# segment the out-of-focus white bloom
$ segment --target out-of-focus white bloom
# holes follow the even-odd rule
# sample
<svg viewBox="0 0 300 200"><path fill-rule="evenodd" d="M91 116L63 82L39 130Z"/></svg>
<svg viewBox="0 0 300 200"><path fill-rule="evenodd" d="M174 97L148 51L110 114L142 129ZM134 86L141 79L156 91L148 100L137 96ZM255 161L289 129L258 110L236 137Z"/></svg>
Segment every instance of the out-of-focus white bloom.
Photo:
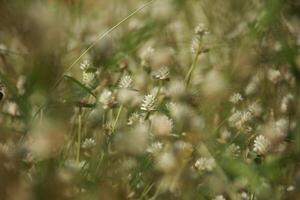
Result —
<svg viewBox="0 0 300 200"><path fill-rule="evenodd" d="M224 142L230 138L232 134L232 133L227 130L228 129L223 129L220 133L220 139L223 143Z"/></svg>
<svg viewBox="0 0 300 200"><path fill-rule="evenodd" d="M140 56L142 66L148 66L150 64L150 60L153 55L154 55L154 50L155 52L154 48L150 47L147 48L141 52L139 58Z"/></svg>
<svg viewBox="0 0 300 200"><path fill-rule="evenodd" d="M255 77L254 75L248 84L245 89L245 93L246 95L250 95L254 94L257 90L260 82L260 79L258 75L255 75Z"/></svg>
<svg viewBox="0 0 300 200"><path fill-rule="evenodd" d="M112 92L110 90L106 89L101 93L101 94L99 98L100 103L102 103L104 109L107 109L111 107L115 102L115 97L114 97Z"/></svg>
<svg viewBox="0 0 300 200"><path fill-rule="evenodd" d="M241 101L243 101L243 98L241 94L239 93L235 93L230 97L229 101L234 104L236 104Z"/></svg>
<svg viewBox="0 0 300 200"><path fill-rule="evenodd" d="M223 95L226 91L227 89L227 82L222 73L216 70L212 70L206 74L202 85L202 90L207 97L219 97Z"/></svg>
<svg viewBox="0 0 300 200"><path fill-rule="evenodd" d="M82 148L89 149L97 145L96 144L96 143L94 139L92 138L86 138L82 144Z"/></svg>
<svg viewBox="0 0 300 200"><path fill-rule="evenodd" d="M66 167L70 169L75 171L79 171L85 167L87 166L87 162L83 160L83 161L78 162L74 160L66 160L65 165Z"/></svg>
<svg viewBox="0 0 300 200"><path fill-rule="evenodd" d="M197 170L204 171L212 171L216 166L215 160L212 158L204 157L199 158L197 161L196 161L194 165Z"/></svg>
<svg viewBox="0 0 300 200"><path fill-rule="evenodd" d="M175 169L176 167L176 159L173 153L169 152L165 152L161 154L160 154L157 159L156 166L158 169L164 172L169 172Z"/></svg>
<svg viewBox="0 0 300 200"><path fill-rule="evenodd" d="M84 60L80 65L80 69L84 71L85 71L90 68L90 64L88 60Z"/></svg>
<svg viewBox="0 0 300 200"><path fill-rule="evenodd" d="M240 200L250 200L250 196L245 192L240 192L242 193L238 193L240 194L238 195Z"/></svg>
<svg viewBox="0 0 300 200"><path fill-rule="evenodd" d="M12 101L9 101L5 103L3 107L3 111L13 116L17 116L20 115L20 112L18 104Z"/></svg>
<svg viewBox="0 0 300 200"><path fill-rule="evenodd" d="M191 48L191 52L194 54L198 53L201 47L201 42L199 37L194 37L192 40L190 50Z"/></svg>
<svg viewBox="0 0 300 200"><path fill-rule="evenodd" d="M123 89L131 88L133 83L133 81L131 77L132 76L126 75L122 76L122 77L119 82L119 88L125 88Z"/></svg>
<svg viewBox="0 0 300 200"><path fill-rule="evenodd" d="M214 198L211 200L226 200L224 196L223 195L219 195Z"/></svg>
<svg viewBox="0 0 300 200"><path fill-rule="evenodd" d="M184 95L184 94L186 90L185 85L183 81L175 80L173 80L169 82L168 86L166 91L168 95L174 98L178 98Z"/></svg>
<svg viewBox="0 0 300 200"><path fill-rule="evenodd" d="M254 102L250 104L249 103L248 109L253 115L257 117L261 115L262 111L263 111L261 106L258 102Z"/></svg>
<svg viewBox="0 0 300 200"><path fill-rule="evenodd" d="M149 136L149 128L147 123L139 123L133 126L132 126L131 130L125 134L116 134L115 140L116 146L119 150L120 151L124 151L133 154L141 154L146 152L148 146Z"/></svg>
<svg viewBox="0 0 300 200"><path fill-rule="evenodd" d="M168 67L164 66L165 67L162 67L155 72L154 73L154 78L162 80L165 80L169 78L169 71Z"/></svg>
<svg viewBox="0 0 300 200"><path fill-rule="evenodd" d="M294 191L295 190L295 186L291 185L289 186L285 189L289 192Z"/></svg>
<svg viewBox="0 0 300 200"><path fill-rule="evenodd" d="M128 107L133 106L138 106L136 105L140 104L142 97L137 91L129 89L119 89L117 92L117 99L120 104L125 105Z"/></svg>
<svg viewBox="0 0 300 200"><path fill-rule="evenodd" d="M159 152L159 151L163 149L163 143L162 143L158 141L153 143L147 148L146 152L147 151L149 153L150 153L154 154Z"/></svg>
<svg viewBox="0 0 300 200"><path fill-rule="evenodd" d="M21 95L25 94L25 89L26 77L24 76L20 76L18 79L16 86L18 90L18 93Z"/></svg>
<svg viewBox="0 0 300 200"><path fill-rule="evenodd" d="M253 114L249 111L238 111L238 110L236 111L229 117L228 122L229 120L229 125L232 127L234 127L238 129L242 129L245 128L245 124L250 121L253 117Z"/></svg>
<svg viewBox="0 0 300 200"><path fill-rule="evenodd" d="M289 128L289 123L288 119L284 118L280 118L282 119L277 120L275 123L277 129L280 134L280 135L285 136L286 136Z"/></svg>
<svg viewBox="0 0 300 200"><path fill-rule="evenodd" d="M295 97L291 94L287 94L289 95L284 96L281 102L280 109L281 111L285 113L285 111L286 113L291 102L294 98Z"/></svg>
<svg viewBox="0 0 300 200"><path fill-rule="evenodd" d="M256 137L254 141L254 145L253 150L255 152L259 155L264 155L269 151L271 144L269 140L270 139L268 139L264 136L262 135L260 135Z"/></svg>
<svg viewBox="0 0 300 200"><path fill-rule="evenodd" d="M209 34L209 32L206 27L203 23L199 23L195 28L194 31L196 35L201 36Z"/></svg>
<svg viewBox="0 0 300 200"><path fill-rule="evenodd" d="M144 116L139 114L136 112L135 112L131 114L128 120L127 124L129 125L133 125L135 123L139 122L143 122L144 120L143 116L144 118Z"/></svg>
<svg viewBox="0 0 300 200"><path fill-rule="evenodd" d="M279 82L282 76L281 75L280 71L278 70L273 69L269 69L267 74L268 78L271 82L275 84Z"/></svg>
<svg viewBox="0 0 300 200"><path fill-rule="evenodd" d="M241 153L241 151L240 146L237 145L233 143L234 144L229 145L229 146L226 150L225 154L228 156L235 158L239 157Z"/></svg>
<svg viewBox="0 0 300 200"><path fill-rule="evenodd" d="M151 111L155 110L156 104L155 106L156 102L155 96L154 96L150 94L147 95L145 95L143 99L142 104L140 109L146 111Z"/></svg>
<svg viewBox="0 0 300 200"><path fill-rule="evenodd" d="M173 121L166 116L161 114L156 114L152 116L151 115L152 129L155 135L160 136L165 136L171 134L173 126Z"/></svg>

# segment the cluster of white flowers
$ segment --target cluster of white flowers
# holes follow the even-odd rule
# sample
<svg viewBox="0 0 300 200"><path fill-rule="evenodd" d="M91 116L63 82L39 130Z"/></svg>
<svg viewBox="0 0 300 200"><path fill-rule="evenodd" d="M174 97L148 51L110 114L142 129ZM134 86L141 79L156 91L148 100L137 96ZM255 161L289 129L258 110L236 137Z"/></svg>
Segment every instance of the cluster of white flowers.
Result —
<svg viewBox="0 0 300 200"><path fill-rule="evenodd" d="M241 101L243 101L243 98L241 94L239 93L235 93L230 97L229 101L234 104L236 104L240 102Z"/></svg>
<svg viewBox="0 0 300 200"><path fill-rule="evenodd" d="M146 111L154 111L156 107L156 100L155 96L154 96L150 94L146 95L145 95L142 102L140 109Z"/></svg>
<svg viewBox="0 0 300 200"><path fill-rule="evenodd" d="M127 89L132 87L133 81L131 77L132 76L126 75L122 76L122 77L119 82L119 88L122 88Z"/></svg>
<svg viewBox="0 0 300 200"><path fill-rule="evenodd" d="M216 166L216 164L214 158L208 157L202 157L198 159L197 159L194 165L197 170L204 171L212 171Z"/></svg>
<svg viewBox="0 0 300 200"><path fill-rule="evenodd" d="M234 127L240 130L244 129L247 122L248 122L253 118L253 114L249 111L248 110L242 111L236 110L238 111L233 112L231 116L229 117L228 121L230 126L233 127ZM248 128L250 127L245 127Z"/></svg>
<svg viewBox="0 0 300 200"><path fill-rule="evenodd" d="M115 104L115 98L113 94L110 90L106 89L101 93L101 94L99 98L100 103L102 103L104 109L107 109L111 107Z"/></svg>
<svg viewBox="0 0 300 200"><path fill-rule="evenodd" d="M271 143L265 136L261 135L260 135L256 137L254 141L253 150L255 152L259 155L264 155L269 151L271 144Z"/></svg>
<svg viewBox="0 0 300 200"><path fill-rule="evenodd" d="M96 146L96 141L92 138L86 138L82 144L82 148L87 149L89 149L95 146Z"/></svg>

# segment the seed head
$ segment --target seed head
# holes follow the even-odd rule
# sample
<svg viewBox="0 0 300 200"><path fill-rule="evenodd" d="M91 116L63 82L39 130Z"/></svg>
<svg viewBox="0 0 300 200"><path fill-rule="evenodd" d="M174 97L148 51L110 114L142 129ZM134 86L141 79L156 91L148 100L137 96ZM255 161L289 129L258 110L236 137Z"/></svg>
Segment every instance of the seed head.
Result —
<svg viewBox="0 0 300 200"><path fill-rule="evenodd" d="M145 95L140 109L146 111L151 111L155 110L156 104L155 106L156 101L155 97L153 95L149 94L147 95Z"/></svg>
<svg viewBox="0 0 300 200"><path fill-rule="evenodd" d="M254 141L254 145L253 150L255 152L259 155L265 155L269 150L271 144L269 140L264 136L262 135L260 135L256 137Z"/></svg>
<svg viewBox="0 0 300 200"><path fill-rule="evenodd" d="M133 84L132 78L128 75L126 75L122 77L119 82L119 88L123 88L125 89L133 87L132 86L132 82Z"/></svg>

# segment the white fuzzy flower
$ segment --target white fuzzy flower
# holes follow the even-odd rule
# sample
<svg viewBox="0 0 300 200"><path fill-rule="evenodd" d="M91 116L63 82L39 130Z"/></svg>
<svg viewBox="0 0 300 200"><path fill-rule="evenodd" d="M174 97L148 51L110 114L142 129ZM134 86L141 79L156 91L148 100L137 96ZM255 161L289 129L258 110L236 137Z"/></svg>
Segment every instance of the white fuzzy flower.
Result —
<svg viewBox="0 0 300 200"><path fill-rule="evenodd" d="M204 157L199 158L197 161L196 161L194 165L197 170L204 171L212 171L216 166L215 160L212 158Z"/></svg>
<svg viewBox="0 0 300 200"><path fill-rule="evenodd" d="M254 143L253 151L255 151L258 155L262 155L266 154L269 150L271 144L269 140L270 139L268 139L264 136L262 135L260 135L255 138Z"/></svg>
<svg viewBox="0 0 300 200"><path fill-rule="evenodd" d="M282 76L281 75L280 71L278 70L273 69L269 69L267 74L268 78L271 82L275 84L279 82Z"/></svg>
<svg viewBox="0 0 300 200"><path fill-rule="evenodd" d="M230 97L229 101L234 104L236 104L241 101L243 101L243 98L241 94L239 93L235 93Z"/></svg>
<svg viewBox="0 0 300 200"><path fill-rule="evenodd" d="M260 82L260 79L258 75L254 75L248 84L245 89L245 93L246 95L250 95L254 94L257 90Z"/></svg>
<svg viewBox="0 0 300 200"><path fill-rule="evenodd" d="M164 80L168 79L169 75L169 71L168 67L162 67L154 73L154 77L157 79Z"/></svg>
<svg viewBox="0 0 300 200"><path fill-rule="evenodd" d="M142 104L140 109L146 111L151 111L155 110L155 108L156 104L155 106L156 101L155 96L154 96L150 94L146 95L145 95L143 99Z"/></svg>
<svg viewBox="0 0 300 200"><path fill-rule="evenodd" d="M99 100L103 105L103 108L106 109L110 108L115 102L115 99L112 92L106 89L101 93Z"/></svg>
<svg viewBox="0 0 300 200"><path fill-rule="evenodd" d="M95 146L96 144L95 140L92 138L86 138L82 144L82 148L89 149Z"/></svg>
<svg viewBox="0 0 300 200"><path fill-rule="evenodd" d="M125 88L123 89L131 88L132 86L133 81L131 77L132 76L126 75L125 75L120 79L119 84L119 88Z"/></svg>
<svg viewBox="0 0 300 200"><path fill-rule="evenodd" d="M155 115L151 117L152 126L154 134L158 136L165 136L171 134L173 126L173 121L166 116L161 114L155 114Z"/></svg>
<svg viewBox="0 0 300 200"><path fill-rule="evenodd" d="M90 68L90 64L88 60L84 60L80 65L80 69L84 71Z"/></svg>
<svg viewBox="0 0 300 200"><path fill-rule="evenodd" d="M146 66L150 64L150 60L153 55L154 55L154 51L156 51L151 47L149 47L147 48L141 52L140 56L141 62L142 65L145 66Z"/></svg>
<svg viewBox="0 0 300 200"><path fill-rule="evenodd" d="M212 199L215 200L226 200L224 196L223 195L219 195L214 198Z"/></svg>
<svg viewBox="0 0 300 200"><path fill-rule="evenodd" d="M91 88L93 88L96 84L96 73L93 72L83 71L82 78L82 80L84 84L85 85Z"/></svg>

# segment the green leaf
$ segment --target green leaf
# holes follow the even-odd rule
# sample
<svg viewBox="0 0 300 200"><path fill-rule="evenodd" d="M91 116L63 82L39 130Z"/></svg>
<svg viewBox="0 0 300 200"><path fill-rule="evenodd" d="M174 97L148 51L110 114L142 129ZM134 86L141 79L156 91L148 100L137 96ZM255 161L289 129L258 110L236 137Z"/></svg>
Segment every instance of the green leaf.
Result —
<svg viewBox="0 0 300 200"><path fill-rule="evenodd" d="M66 75L64 75L64 78L71 81L77 85L82 89L90 94L96 98L98 97L87 87L80 82L74 78L70 76Z"/></svg>

